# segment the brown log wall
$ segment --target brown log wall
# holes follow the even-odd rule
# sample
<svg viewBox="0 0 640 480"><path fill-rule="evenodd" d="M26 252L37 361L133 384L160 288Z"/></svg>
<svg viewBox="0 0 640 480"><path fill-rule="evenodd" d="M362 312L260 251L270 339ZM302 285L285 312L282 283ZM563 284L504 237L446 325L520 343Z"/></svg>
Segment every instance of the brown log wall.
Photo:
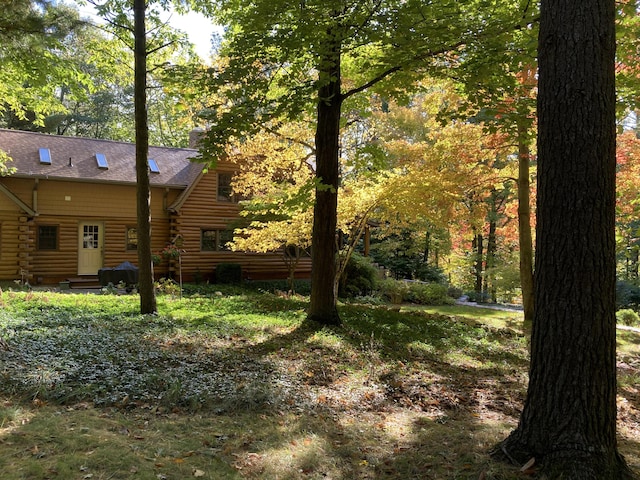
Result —
<svg viewBox="0 0 640 480"><path fill-rule="evenodd" d="M27 217L22 215L16 208L15 211L7 211L3 208L0 212L0 278L8 280L17 280L22 278L21 269L24 268L26 275L33 253L33 247L30 243L30 235L29 231L31 226ZM0 206L5 207L4 202L0 202Z"/></svg>
<svg viewBox="0 0 640 480"><path fill-rule="evenodd" d="M238 263L242 265L243 277L251 279L267 279L286 278L289 274L281 252L263 254L226 251L201 251L201 229L225 229L229 227L230 222L237 218L239 210L238 203L218 201L217 196L217 174L213 172L204 176L200 181L180 210L173 218L174 228L180 231L184 241L182 263L182 272L184 277L191 278L197 274L201 275L205 278L211 278L216 266L221 263ZM300 278L309 278L311 269L311 263L310 258L302 258L298 266L296 276ZM232 172L232 166L221 163L218 171L225 172Z"/></svg>
<svg viewBox="0 0 640 480"><path fill-rule="evenodd" d="M93 220L104 225L103 267L113 267L126 260L137 265L137 251L126 249L126 228L136 224L135 186L73 182L6 177L0 181L26 205L37 211L38 215L30 219L8 196L0 193L0 280L18 280L23 273L31 283L52 284L77 275L79 223ZM151 201L152 229L152 251L158 253L180 232L184 240L182 262L183 281L190 281L197 277L212 281L215 267L221 263L238 263L242 265L244 278L257 279L287 278L288 272L281 253L265 254L224 251L217 252L201 251L201 229L226 229L231 221L237 217L239 209L237 203L217 201L217 174L213 171L202 178L178 213L169 214L167 207L173 203L181 192L177 189L152 188ZM37 227L42 224L57 225L59 234L57 251L36 250ZM156 278L169 275L178 277L178 263L165 261L153 268ZM310 258L302 258L297 269L297 277L308 278L311 270Z"/></svg>
<svg viewBox="0 0 640 480"><path fill-rule="evenodd" d="M49 284L77 275L79 223L87 221L103 224L103 267L115 266L126 260L137 264L137 251L126 249L126 235L127 227L136 225L135 186L39 180L12 178L3 178L3 183L13 194L38 213L37 217L29 218L8 197L0 194L1 249L0 260L0 280L14 280L20 278L21 270L27 272L30 282ZM153 248L159 250L165 246L169 235L169 218L165 207L175 200L180 191L175 189L152 188L151 200ZM58 249L50 251L36 249L37 225L58 225Z"/></svg>

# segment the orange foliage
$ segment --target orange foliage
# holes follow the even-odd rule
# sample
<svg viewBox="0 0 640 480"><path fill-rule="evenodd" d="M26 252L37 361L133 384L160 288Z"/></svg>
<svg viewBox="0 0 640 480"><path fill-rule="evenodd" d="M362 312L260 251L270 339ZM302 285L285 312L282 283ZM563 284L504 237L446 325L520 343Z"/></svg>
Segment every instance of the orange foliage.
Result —
<svg viewBox="0 0 640 480"><path fill-rule="evenodd" d="M618 136L617 143L616 159L617 163L617 211L619 218L622 222L640 218L640 139L637 138L634 132L626 132Z"/></svg>

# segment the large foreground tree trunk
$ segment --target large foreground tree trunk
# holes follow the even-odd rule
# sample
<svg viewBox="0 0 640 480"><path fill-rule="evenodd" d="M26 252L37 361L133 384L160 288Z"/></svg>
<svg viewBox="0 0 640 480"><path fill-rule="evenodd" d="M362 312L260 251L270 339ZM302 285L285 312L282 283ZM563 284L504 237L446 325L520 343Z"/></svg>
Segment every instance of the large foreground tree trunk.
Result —
<svg viewBox="0 0 640 480"><path fill-rule="evenodd" d="M136 141L137 210L137 234L138 242L137 249L139 268L139 281L140 309L142 314L155 313L157 309L153 278L153 266L151 252L150 203L150 184L148 168L148 123L146 101L146 79L147 69L146 65L147 53L146 49L145 0L134 0L134 32L135 40L134 55L135 63L134 86L135 129Z"/></svg>
<svg viewBox="0 0 640 480"><path fill-rule="evenodd" d="M538 150L538 176L535 305L531 347L530 380L525 404L518 427L496 452L523 463L533 456L547 478L594 480L632 478L616 445L615 274L615 108L614 57L615 53L614 0L542 0L539 43Z"/></svg>
<svg viewBox="0 0 640 480"><path fill-rule="evenodd" d="M338 250L336 236L338 187L339 181L339 133L342 98L341 97L340 62L340 44L337 39L332 45L327 45L327 50L320 62L320 84L317 111L316 142L316 177L317 181L312 240L312 268L310 308L308 314L309 319L326 325L341 324L337 309L337 294L335 282L337 272Z"/></svg>

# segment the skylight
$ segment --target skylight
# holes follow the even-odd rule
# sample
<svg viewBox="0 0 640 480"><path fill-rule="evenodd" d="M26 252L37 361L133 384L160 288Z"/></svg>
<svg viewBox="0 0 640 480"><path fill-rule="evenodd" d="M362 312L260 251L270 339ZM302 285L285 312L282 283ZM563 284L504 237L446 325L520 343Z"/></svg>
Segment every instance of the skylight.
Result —
<svg viewBox="0 0 640 480"><path fill-rule="evenodd" d="M99 169L105 169L105 170L109 168L107 160L105 155L101 153L97 153L95 154L97 163Z"/></svg>
<svg viewBox="0 0 640 480"><path fill-rule="evenodd" d="M51 154L49 149L47 148L39 148L39 152L40 164L47 165L51 165L52 163Z"/></svg>
<svg viewBox="0 0 640 480"><path fill-rule="evenodd" d="M160 171L157 163L154 159L150 158L148 160L148 164L151 172L154 173L160 173Z"/></svg>

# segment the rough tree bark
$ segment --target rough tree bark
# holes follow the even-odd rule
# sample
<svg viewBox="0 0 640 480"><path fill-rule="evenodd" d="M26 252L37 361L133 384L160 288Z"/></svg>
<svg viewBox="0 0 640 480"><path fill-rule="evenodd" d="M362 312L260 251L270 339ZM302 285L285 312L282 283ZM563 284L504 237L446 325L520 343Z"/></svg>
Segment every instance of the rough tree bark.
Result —
<svg viewBox="0 0 640 480"><path fill-rule="evenodd" d="M524 122L520 121L517 126L518 130L518 221L519 228L520 276L523 304L525 331L530 332L534 314L534 287L533 264L533 245L530 216L530 150L527 135L527 128Z"/></svg>
<svg viewBox="0 0 640 480"><path fill-rule="evenodd" d="M523 463L534 457L543 475L553 479L599 480L634 478L617 449L616 436L615 285L615 105L614 60L615 55L614 0L542 0L539 41L538 150L538 175L535 302L528 393L518 426L496 450L497 455Z"/></svg>
<svg viewBox="0 0 640 480"><path fill-rule="evenodd" d="M308 314L309 319L325 325L339 325L340 321L337 309L337 291L335 279L337 271L337 246L336 235L339 170L338 160L339 154L339 131L342 99L341 94L341 47L338 34L329 34L330 40L319 66L320 78L320 86L318 94L316 138L316 177L317 181L312 240L312 270L310 308Z"/></svg>
<svg viewBox="0 0 640 480"><path fill-rule="evenodd" d="M155 313L157 309L153 277L153 267L151 251L150 184L148 168L148 126L146 94L147 86L146 78L147 70L146 32L145 17L146 4L145 0L134 0L134 36L135 40L134 53L135 70L134 77L134 95L136 150L137 204L137 249L139 273L140 310L142 314Z"/></svg>

